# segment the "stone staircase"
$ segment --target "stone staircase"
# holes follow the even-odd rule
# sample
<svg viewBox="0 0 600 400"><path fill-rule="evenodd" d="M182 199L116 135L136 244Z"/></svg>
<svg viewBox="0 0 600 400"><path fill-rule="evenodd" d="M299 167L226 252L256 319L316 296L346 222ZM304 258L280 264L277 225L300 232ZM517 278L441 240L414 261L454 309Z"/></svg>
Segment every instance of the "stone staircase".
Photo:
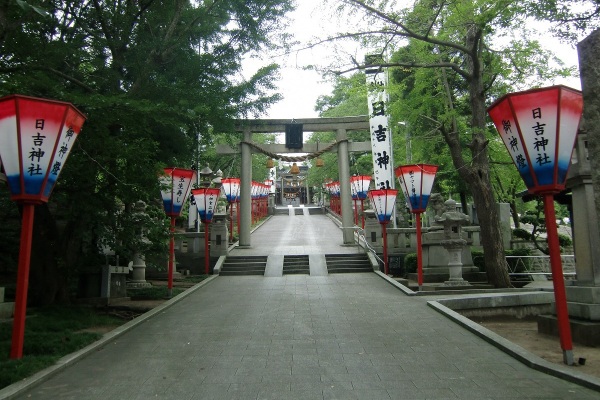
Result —
<svg viewBox="0 0 600 400"><path fill-rule="evenodd" d="M356 254L348 254L326 255L326 260L328 272L329 274L338 273L350 273L373 272L373 268L367 253L358 253Z"/></svg>
<svg viewBox="0 0 600 400"><path fill-rule="evenodd" d="M309 255L285 255L283 261L283 275L296 274L310 274Z"/></svg>
<svg viewBox="0 0 600 400"><path fill-rule="evenodd" d="M260 275L264 275L267 261L267 256L230 256L225 259L220 272L219 275L226 276Z"/></svg>

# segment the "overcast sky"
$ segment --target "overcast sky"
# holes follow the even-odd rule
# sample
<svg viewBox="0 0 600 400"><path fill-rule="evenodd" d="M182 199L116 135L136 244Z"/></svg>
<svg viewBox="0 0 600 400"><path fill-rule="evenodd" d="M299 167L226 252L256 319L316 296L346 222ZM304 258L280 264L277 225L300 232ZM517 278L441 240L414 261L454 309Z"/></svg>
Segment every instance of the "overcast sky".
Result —
<svg viewBox="0 0 600 400"><path fill-rule="evenodd" d="M314 109L317 98L321 95L330 95L333 87L332 82L324 81L319 72L301 69L307 65L316 64L323 66L328 65L327 60L335 56L332 51L331 47L319 46L312 49L303 50L292 54L273 57L273 55L263 60L250 60L246 61L248 74L252 72L260 65L275 62L281 65L281 79L278 83L279 91L284 96L283 100L272 106L265 118L290 119L309 118L318 116ZM301 42L307 42L317 36L323 37L328 33L332 34L342 29L335 25L339 22L332 15L332 10L325 5L321 0L298 0L298 9L290 16L291 22L289 30ZM549 36L541 39L567 63L571 65L577 65L577 50L561 44L555 39ZM552 83L566 85L580 90L580 83L578 79L563 79ZM361 50L349 47L348 52L361 59L363 55L356 54Z"/></svg>

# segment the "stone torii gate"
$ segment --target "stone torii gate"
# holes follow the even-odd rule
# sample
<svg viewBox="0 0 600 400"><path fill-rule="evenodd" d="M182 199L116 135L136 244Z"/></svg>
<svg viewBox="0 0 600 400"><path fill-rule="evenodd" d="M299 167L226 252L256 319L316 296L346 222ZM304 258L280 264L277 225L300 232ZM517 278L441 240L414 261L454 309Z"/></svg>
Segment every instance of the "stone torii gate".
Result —
<svg viewBox="0 0 600 400"><path fill-rule="evenodd" d="M298 153L317 153L317 144L309 143L304 143L301 149L287 149L284 144L257 145L252 142L252 133L282 133L286 131L286 125L295 124L303 124L303 132L336 132L336 142L327 144L320 144L321 149L332 149L337 147L343 234L343 244L354 244L352 206L351 199L349 157L349 152L371 152L371 142L348 142L347 131L358 130L369 130L369 116L355 116L353 117L329 118L314 118L289 120L277 119L247 119L235 121L235 132L243 134L243 138L238 148L232 148L227 145L217 145L217 154L236 154L241 152L241 160L242 164L240 182L240 230L239 247L251 248L251 208L252 152L258 152L263 151L275 154Z"/></svg>

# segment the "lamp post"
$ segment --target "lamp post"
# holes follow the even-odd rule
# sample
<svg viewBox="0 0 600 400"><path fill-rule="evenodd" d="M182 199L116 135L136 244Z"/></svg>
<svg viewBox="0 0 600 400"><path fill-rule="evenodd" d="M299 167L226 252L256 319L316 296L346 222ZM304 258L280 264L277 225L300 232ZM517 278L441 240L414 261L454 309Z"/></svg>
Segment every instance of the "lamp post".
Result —
<svg viewBox="0 0 600 400"><path fill-rule="evenodd" d="M18 202L22 207L22 221L16 293L10 359L22 359L23 351L24 337L33 225L35 205L47 202L85 120L85 116L70 103L16 95L10 95L0 99L0 154L12 200Z"/></svg>
<svg viewBox="0 0 600 400"><path fill-rule="evenodd" d="M240 185L240 178L225 178L220 182L222 183L221 190L223 197L225 197L229 204L230 216L230 240L233 241L233 207L237 200L239 195Z"/></svg>
<svg viewBox="0 0 600 400"><path fill-rule="evenodd" d="M210 257L209 250L209 225L212 220L217 204L218 198L220 194L220 189L216 188L205 188L192 189L192 194L194 197L200 218L205 225L205 275L209 274Z"/></svg>
<svg viewBox="0 0 600 400"><path fill-rule="evenodd" d="M161 186L161 192L165 213L170 219L170 239L168 269L168 298L172 297L173 278L174 268L174 242L175 224L176 218L180 216L183 204L189 195L192 183L196 182L196 171L189 169L184 169L172 167L164 168L164 174L159 178Z"/></svg>
<svg viewBox="0 0 600 400"><path fill-rule="evenodd" d="M356 191L356 196L359 201L360 199L361 211L364 211L364 201L367 197L368 192L371 179L371 176L367 175L360 175L351 177L351 185L353 189L353 192ZM362 227L364 230L365 218L364 220L364 213L362 216Z"/></svg>
<svg viewBox="0 0 600 400"><path fill-rule="evenodd" d="M375 212L381 225L382 229L383 248L384 270L385 274L388 275L387 242L387 235L386 226L390 220L395 207L395 202L397 194L397 189L378 189L368 191L368 195L371 205Z"/></svg>
<svg viewBox="0 0 600 400"><path fill-rule="evenodd" d="M488 112L530 193L542 196L544 204L545 217L559 333L564 364L573 365L572 343L556 222L554 204L554 194L564 190L569 165L583 107L583 98L579 91L561 85L508 94L500 98L488 108Z"/></svg>
<svg viewBox="0 0 600 400"><path fill-rule="evenodd" d="M411 212L416 215L417 256L418 274L418 282L419 290L422 290L423 280L422 249L421 226L421 213L425 212L427 205L430 196L438 166L425 164L408 165L400 166L395 169L395 173L406 199Z"/></svg>

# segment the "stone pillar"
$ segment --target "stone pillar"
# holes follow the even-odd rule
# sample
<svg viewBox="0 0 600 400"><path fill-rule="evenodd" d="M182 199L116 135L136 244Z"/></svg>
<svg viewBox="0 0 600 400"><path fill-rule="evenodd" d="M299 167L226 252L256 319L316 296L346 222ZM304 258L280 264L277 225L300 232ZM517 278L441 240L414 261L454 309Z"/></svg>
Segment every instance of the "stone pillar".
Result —
<svg viewBox="0 0 600 400"><path fill-rule="evenodd" d="M566 185L572 192L572 212L577 281L574 286L566 286L565 288L573 340L583 344L595 346L600 345L600 337L597 333L600 329L600 240L598 215L600 211L600 160L598 156L600 152L600 101L598 94L600 87L600 66L597 61L600 56L600 29L578 44L579 63L584 104L583 114ZM556 322L551 317L538 319L538 331L548 333L556 333Z"/></svg>
<svg viewBox="0 0 600 400"><path fill-rule="evenodd" d="M251 230L252 220L251 197L252 167L252 162L251 149L249 145L242 143L241 146L241 163L242 161L240 188L240 228L239 247L251 247ZM250 130L245 130L243 136L244 142L251 142L252 138L252 134Z"/></svg>
<svg viewBox="0 0 600 400"><path fill-rule="evenodd" d="M344 244L354 244L354 234L352 228L354 225L354 221L352 209L352 204L350 184L349 153L347 137L347 133L345 129L337 129L338 151L338 168L340 187L340 196L342 219L343 241Z"/></svg>
<svg viewBox="0 0 600 400"><path fill-rule="evenodd" d="M214 214L209 233L210 237L210 256L213 257L226 256L228 253L228 241L229 237L227 220L228 222L228 214Z"/></svg>

